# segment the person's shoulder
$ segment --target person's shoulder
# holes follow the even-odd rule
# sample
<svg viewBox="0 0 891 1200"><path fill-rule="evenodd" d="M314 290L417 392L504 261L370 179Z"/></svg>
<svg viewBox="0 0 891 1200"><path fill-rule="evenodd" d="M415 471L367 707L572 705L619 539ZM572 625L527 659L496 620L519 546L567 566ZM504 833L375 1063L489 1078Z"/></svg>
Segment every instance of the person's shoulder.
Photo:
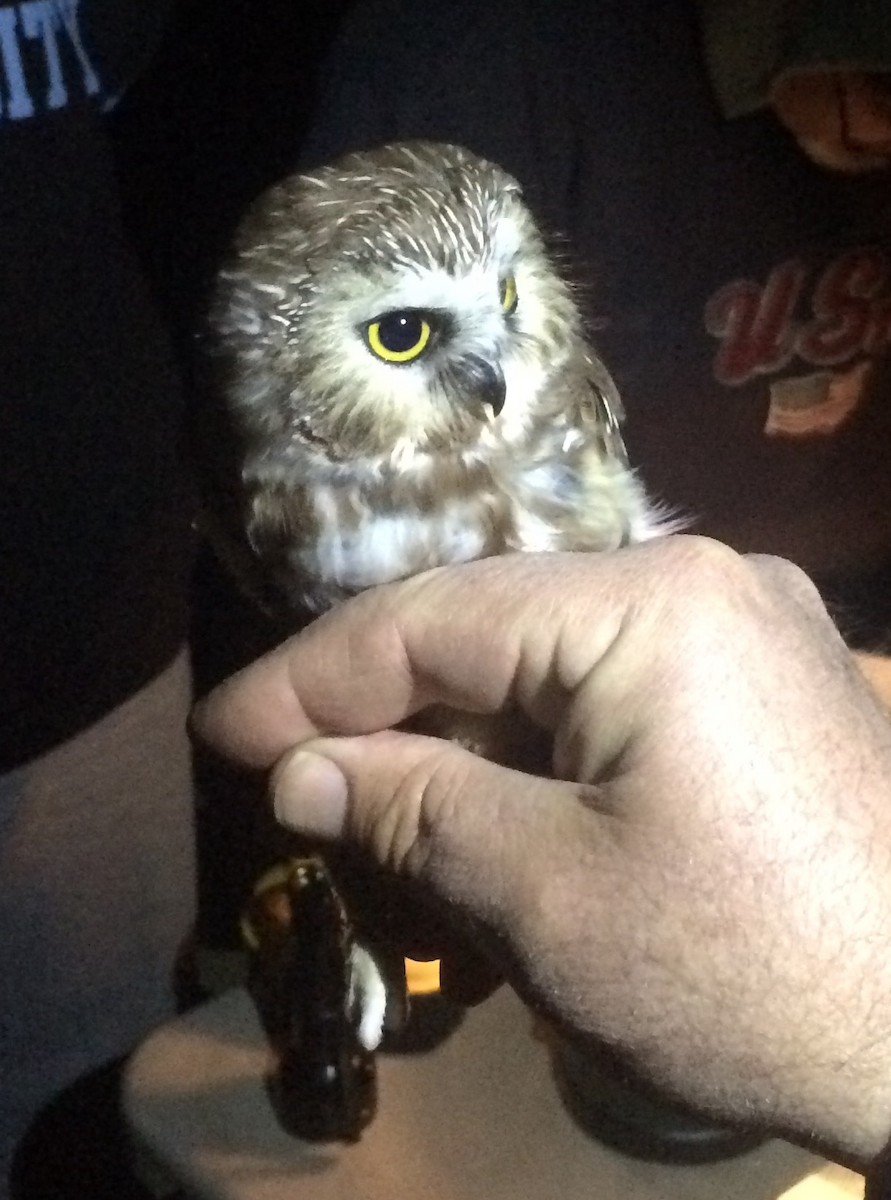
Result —
<svg viewBox="0 0 891 1200"><path fill-rule="evenodd" d="M543 0L487 0L486 4L475 0L360 0L349 7L342 23L343 30L360 29L376 29L379 34L383 32L379 23L387 20L398 22L400 27L391 29L390 33L403 35L397 43L409 49L416 39L423 41L426 31L445 26L453 28L459 17L475 25L484 25L496 21L500 22L507 33L516 20L522 20L524 14L543 8L561 7L562 0L554 0L554 5L543 4Z"/></svg>
<svg viewBox="0 0 891 1200"><path fill-rule="evenodd" d="M343 21L335 52L365 62L375 71L397 62L410 71L413 64L460 69L471 47L487 54L510 57L519 50L545 7L541 0L447 0L366 0L351 6ZM490 59L490 68L497 71L498 59ZM551 13L561 8L561 0L556 0Z"/></svg>
<svg viewBox="0 0 891 1200"><path fill-rule="evenodd" d="M506 157L514 171L524 161L523 149L534 137L538 123L554 128L554 98L562 91L560 38L554 31L572 26L570 15L580 0L425 0L365 0L353 6L343 22L321 81L320 103L302 157L305 165L315 165L345 151L392 140L417 138L460 143L484 156L499 161Z"/></svg>

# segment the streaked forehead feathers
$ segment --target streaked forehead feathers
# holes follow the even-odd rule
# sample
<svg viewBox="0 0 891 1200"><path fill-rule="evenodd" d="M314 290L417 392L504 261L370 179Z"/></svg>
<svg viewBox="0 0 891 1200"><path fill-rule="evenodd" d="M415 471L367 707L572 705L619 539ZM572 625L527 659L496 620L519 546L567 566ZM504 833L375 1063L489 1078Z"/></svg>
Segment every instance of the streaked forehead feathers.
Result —
<svg viewBox="0 0 891 1200"><path fill-rule="evenodd" d="M493 234L504 205L518 202L520 187L504 171L457 148L415 143L350 154L334 164L286 182L276 193L271 207L257 214L261 225L278 236L263 239L267 253L275 241L281 250L305 256L310 271L315 257L360 263L398 264L455 270L490 261L493 251Z"/></svg>

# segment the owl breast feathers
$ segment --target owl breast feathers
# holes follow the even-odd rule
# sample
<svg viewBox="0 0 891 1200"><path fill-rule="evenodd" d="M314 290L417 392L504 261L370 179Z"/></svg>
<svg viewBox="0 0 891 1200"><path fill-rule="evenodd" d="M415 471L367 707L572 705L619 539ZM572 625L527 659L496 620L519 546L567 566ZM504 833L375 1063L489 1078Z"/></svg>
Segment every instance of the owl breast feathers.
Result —
<svg viewBox="0 0 891 1200"><path fill-rule="evenodd" d="M351 154L312 173L290 177L263 195L248 213L218 279L203 343L212 405L206 438L214 487L211 528L244 585L266 604L288 612L318 612L356 591L440 565L515 551L614 549L656 533L660 522L626 460L619 428L621 407L609 374L588 343L569 287L556 271L514 178L460 147L414 141Z"/></svg>

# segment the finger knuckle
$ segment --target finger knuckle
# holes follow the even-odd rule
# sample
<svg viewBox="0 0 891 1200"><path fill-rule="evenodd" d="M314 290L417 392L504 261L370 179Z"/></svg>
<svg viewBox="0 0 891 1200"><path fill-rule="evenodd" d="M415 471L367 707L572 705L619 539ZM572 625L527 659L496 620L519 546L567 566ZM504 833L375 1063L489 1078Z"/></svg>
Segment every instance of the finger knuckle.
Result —
<svg viewBox="0 0 891 1200"><path fill-rule="evenodd" d="M402 773L377 815L371 835L376 857L390 869L400 874L421 877L431 874L452 828L458 820L460 800L467 790L467 774L460 764L462 753L452 746L430 739L430 744Z"/></svg>
<svg viewBox="0 0 891 1200"><path fill-rule="evenodd" d="M714 540L698 537L682 539L666 577L675 621L698 643L714 639L725 641L728 628L742 629L750 624L769 628L778 615L800 607L816 612L821 605L817 591L804 573L790 562L768 556L745 556Z"/></svg>

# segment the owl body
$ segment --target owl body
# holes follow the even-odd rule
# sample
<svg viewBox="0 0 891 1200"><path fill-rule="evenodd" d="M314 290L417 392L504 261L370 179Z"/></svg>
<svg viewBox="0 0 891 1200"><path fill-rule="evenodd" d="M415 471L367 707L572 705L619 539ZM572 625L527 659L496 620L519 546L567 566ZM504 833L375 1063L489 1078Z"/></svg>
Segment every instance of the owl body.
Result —
<svg viewBox="0 0 891 1200"><path fill-rule="evenodd" d="M619 426L621 407L609 374L587 342L570 289L554 268L516 182L505 172L457 147L417 141L349 155L332 166L286 180L260 198L243 223L218 281L205 340L212 394L226 416L229 438L205 439L215 463L214 529L247 589L277 610L319 612L351 594L440 565L517 551L614 549L659 532L661 519L626 461Z"/></svg>

